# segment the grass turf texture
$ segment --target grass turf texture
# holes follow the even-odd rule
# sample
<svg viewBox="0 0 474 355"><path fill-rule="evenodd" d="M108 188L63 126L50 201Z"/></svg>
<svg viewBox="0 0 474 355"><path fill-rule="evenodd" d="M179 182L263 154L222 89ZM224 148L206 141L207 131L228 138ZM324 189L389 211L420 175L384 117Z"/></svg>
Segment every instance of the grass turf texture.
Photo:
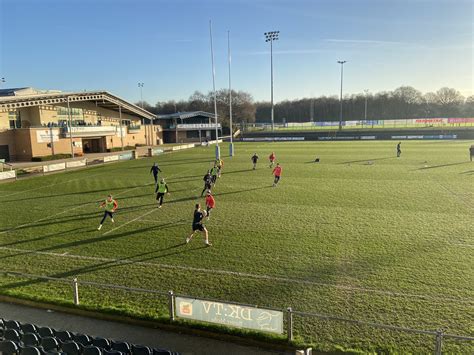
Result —
<svg viewBox="0 0 474 355"><path fill-rule="evenodd" d="M205 249L202 236L198 234L188 246L182 244L190 231L194 204L205 200L198 197L203 187L202 177L211 164L215 148L198 148L135 161L124 162L0 185L0 270L12 271L138 287L273 307L321 313L412 328L434 330L442 327L448 333L473 335L473 255L474 163L468 162L468 148L472 141L402 142L402 158L395 158L395 142L353 142L236 144L236 157L227 158L228 146L223 144L224 171L215 188L216 208L207 224L214 247ZM311 344L319 350L356 349L365 351L432 352L435 338L298 316L294 316L296 344ZM167 319L167 297L80 286L81 307L151 319ZM0 276L0 293L63 304L72 304L71 285ZM158 161L171 191L162 209L157 209L152 178L149 171L153 161ZM114 194L120 206L113 226L108 219L100 232L96 230L103 212L97 205L109 193ZM273 150L284 169L280 185L274 189L266 158ZM444 345L447 352L473 353L474 344L449 340ZM250 158L256 151L260 156L258 169L253 172ZM322 160L317 164L312 162L317 155ZM196 271L191 268L203 268L208 271Z"/></svg>

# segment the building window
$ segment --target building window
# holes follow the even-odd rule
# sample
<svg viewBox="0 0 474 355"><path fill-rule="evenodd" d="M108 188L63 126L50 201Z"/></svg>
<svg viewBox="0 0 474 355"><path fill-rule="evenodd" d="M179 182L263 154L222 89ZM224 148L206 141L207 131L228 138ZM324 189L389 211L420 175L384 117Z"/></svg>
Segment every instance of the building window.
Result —
<svg viewBox="0 0 474 355"><path fill-rule="evenodd" d="M85 125L84 114L84 113L83 109L79 108L70 108L71 114L72 126L81 125ZM69 116L68 107L56 106L56 109L58 121L65 121L69 122Z"/></svg>
<svg viewBox="0 0 474 355"><path fill-rule="evenodd" d="M186 131L186 138L199 138L199 131Z"/></svg>
<svg viewBox="0 0 474 355"><path fill-rule="evenodd" d="M20 112L18 111L9 111L8 114L10 129L22 128L21 127L21 121Z"/></svg>

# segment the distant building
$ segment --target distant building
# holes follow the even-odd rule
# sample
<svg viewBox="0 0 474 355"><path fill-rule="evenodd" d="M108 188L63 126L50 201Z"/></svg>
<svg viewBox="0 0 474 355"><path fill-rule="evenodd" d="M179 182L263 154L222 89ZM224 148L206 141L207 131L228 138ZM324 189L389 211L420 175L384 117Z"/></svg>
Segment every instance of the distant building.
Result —
<svg viewBox="0 0 474 355"><path fill-rule="evenodd" d="M71 153L71 143L75 155L97 152L104 152L121 148L126 146L147 145L156 145L162 143L162 132L159 126L154 126L155 134L151 134L151 125L144 125L140 123L156 118L153 114L106 91L82 92L67 93L58 91L41 91L30 88L0 89L0 159L27 161L35 157Z"/></svg>
<svg viewBox="0 0 474 355"><path fill-rule="evenodd" d="M158 115L154 122L163 128L163 138L165 143L203 142L207 139L214 140L216 136L215 114L202 111L195 111L191 112L181 112L163 115ZM217 124L218 133L220 138L222 135L222 129L221 124Z"/></svg>

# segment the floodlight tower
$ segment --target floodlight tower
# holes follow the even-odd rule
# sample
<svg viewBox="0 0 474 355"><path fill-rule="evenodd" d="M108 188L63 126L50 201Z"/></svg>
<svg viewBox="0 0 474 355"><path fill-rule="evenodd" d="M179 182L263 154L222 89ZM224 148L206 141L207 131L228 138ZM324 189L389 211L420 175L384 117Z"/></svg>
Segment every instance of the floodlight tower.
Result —
<svg viewBox="0 0 474 355"><path fill-rule="evenodd" d="M339 130L342 130L343 111L343 103L342 99L343 85L343 66L347 61L343 60L345 61L337 61L337 63L341 64L341 75L340 94L340 115L339 126Z"/></svg>
<svg viewBox="0 0 474 355"><path fill-rule="evenodd" d="M271 32L266 32L264 33L265 37L265 42L270 42L271 66L271 119L272 131L274 131L274 110L273 89L273 49L272 51L273 45L273 41L275 41L279 39L279 32L281 31L269 31Z"/></svg>

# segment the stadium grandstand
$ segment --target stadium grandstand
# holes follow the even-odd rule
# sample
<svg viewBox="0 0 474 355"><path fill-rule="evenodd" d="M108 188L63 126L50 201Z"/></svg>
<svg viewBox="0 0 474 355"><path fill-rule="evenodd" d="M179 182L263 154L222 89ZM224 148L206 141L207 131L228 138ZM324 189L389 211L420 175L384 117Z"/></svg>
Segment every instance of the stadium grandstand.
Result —
<svg viewBox="0 0 474 355"><path fill-rule="evenodd" d="M148 145L157 145L163 143L161 127L143 123L152 121L155 116L151 113L106 91L76 92L45 91L27 88L0 89L0 158L9 161L27 161L33 158L51 155L66 154L78 156L88 153L99 153L122 149L127 146Z"/></svg>

